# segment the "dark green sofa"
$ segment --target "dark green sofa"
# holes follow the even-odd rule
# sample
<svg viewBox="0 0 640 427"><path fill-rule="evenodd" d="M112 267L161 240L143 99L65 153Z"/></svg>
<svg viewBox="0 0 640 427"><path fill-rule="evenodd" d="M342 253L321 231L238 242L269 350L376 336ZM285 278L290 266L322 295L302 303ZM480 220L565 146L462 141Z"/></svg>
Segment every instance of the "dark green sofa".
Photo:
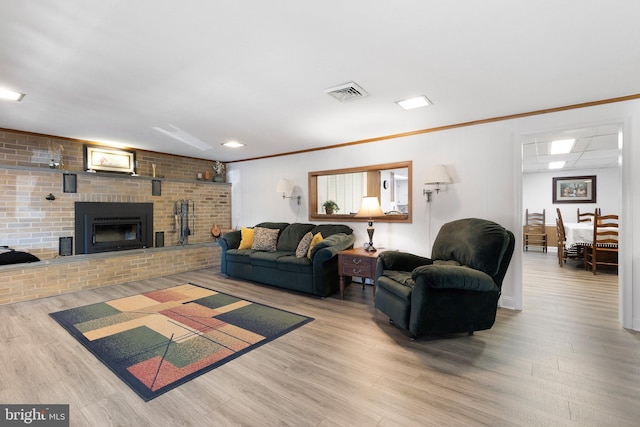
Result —
<svg viewBox="0 0 640 427"><path fill-rule="evenodd" d="M469 218L451 222L443 225L433 245L432 259L406 253L389 251L380 253L376 268L376 282L375 307L386 315L398 327L408 330L412 338L422 335L433 335L465 332L471 334L475 331L489 329L494 325L503 280L513 254L515 239L513 233L494 222L476 218Z"/></svg>
<svg viewBox="0 0 640 427"><path fill-rule="evenodd" d="M352 248L355 240L352 229L346 225L334 224L319 225L298 223L263 222L254 226L279 230L276 251L268 251L249 249L238 249L241 241L241 230L236 230L226 233L218 242L222 248L221 265L221 272L229 277L234 277L324 297L336 292L339 288L338 265L337 253L342 250ZM296 258L295 252L301 239L309 232L314 235L320 232L324 239L311 250L311 257Z"/></svg>

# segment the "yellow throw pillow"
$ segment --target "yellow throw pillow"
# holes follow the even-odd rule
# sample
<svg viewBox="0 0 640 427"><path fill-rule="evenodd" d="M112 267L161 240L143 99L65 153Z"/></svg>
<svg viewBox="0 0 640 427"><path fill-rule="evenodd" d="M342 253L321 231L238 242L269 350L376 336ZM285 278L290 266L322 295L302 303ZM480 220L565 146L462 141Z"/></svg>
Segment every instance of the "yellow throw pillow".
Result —
<svg viewBox="0 0 640 427"><path fill-rule="evenodd" d="M252 228L242 227L241 230L241 241L238 249L251 249L252 247L254 235L254 229Z"/></svg>
<svg viewBox="0 0 640 427"><path fill-rule="evenodd" d="M311 258L311 252L315 245L322 241L323 239L323 237L321 233L319 231L317 234L313 236L313 239L312 239L307 253L307 257Z"/></svg>

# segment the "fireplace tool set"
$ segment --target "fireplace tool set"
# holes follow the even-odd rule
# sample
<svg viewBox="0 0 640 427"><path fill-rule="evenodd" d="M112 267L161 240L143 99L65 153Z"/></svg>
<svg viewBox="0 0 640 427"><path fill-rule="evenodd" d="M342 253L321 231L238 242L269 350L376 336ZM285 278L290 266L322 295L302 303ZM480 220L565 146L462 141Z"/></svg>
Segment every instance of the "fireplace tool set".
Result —
<svg viewBox="0 0 640 427"><path fill-rule="evenodd" d="M180 245L184 245L188 244L188 238L195 233L195 206L193 201L189 200L180 200L175 202L174 207L174 232L179 232L178 243Z"/></svg>

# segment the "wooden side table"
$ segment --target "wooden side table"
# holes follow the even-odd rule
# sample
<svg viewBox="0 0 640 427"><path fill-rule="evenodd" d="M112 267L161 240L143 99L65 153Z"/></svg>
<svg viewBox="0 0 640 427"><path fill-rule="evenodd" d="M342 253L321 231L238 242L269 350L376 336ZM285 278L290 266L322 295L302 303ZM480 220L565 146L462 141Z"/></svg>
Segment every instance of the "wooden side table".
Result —
<svg viewBox="0 0 640 427"><path fill-rule="evenodd" d="M364 288L364 279L375 279L376 267L378 254L383 251L379 249L375 252L369 252L361 248L355 248L338 252L338 268L340 291L340 298L344 299L345 276L355 276L363 279L363 290ZM374 287L374 297L375 295L375 285Z"/></svg>

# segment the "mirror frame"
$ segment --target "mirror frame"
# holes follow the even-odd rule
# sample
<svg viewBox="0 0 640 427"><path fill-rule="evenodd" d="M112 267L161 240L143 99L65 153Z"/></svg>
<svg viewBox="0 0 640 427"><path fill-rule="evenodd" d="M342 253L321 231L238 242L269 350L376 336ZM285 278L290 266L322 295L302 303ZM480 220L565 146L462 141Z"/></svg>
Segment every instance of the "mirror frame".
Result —
<svg viewBox="0 0 640 427"><path fill-rule="evenodd" d="M317 184L318 176L342 174L362 172L371 172L392 169L408 168L408 214L396 215L387 215L373 218L375 222L411 223L412 219L412 161L399 162L357 167L341 169L308 172L309 198L309 221L317 220L350 221L357 221L362 222L363 218L357 218L352 214L318 214L317 193Z"/></svg>

